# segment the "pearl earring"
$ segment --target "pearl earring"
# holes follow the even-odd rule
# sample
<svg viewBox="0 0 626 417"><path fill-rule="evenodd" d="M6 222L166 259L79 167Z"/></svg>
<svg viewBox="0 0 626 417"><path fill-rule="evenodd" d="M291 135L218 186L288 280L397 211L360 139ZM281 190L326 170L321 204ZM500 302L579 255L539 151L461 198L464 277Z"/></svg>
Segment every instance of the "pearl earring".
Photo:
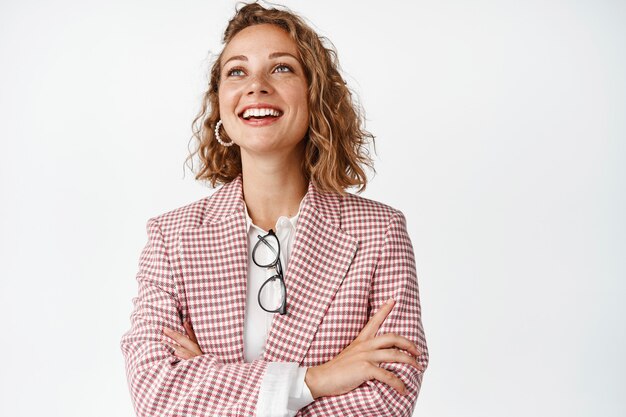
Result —
<svg viewBox="0 0 626 417"><path fill-rule="evenodd" d="M222 120L220 119L217 123L215 127L215 137L220 144L226 147L232 146L235 143L232 141L227 143L223 142L221 138L219 133L219 129L222 124Z"/></svg>

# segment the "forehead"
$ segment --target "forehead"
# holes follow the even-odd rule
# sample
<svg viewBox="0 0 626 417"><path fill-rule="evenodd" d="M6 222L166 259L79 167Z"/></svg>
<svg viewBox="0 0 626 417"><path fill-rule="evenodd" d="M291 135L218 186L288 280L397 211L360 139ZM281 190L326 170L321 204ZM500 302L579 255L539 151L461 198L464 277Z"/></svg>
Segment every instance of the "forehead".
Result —
<svg viewBox="0 0 626 417"><path fill-rule="evenodd" d="M240 31L229 41L224 50L223 54L224 62L231 56L236 55L243 55L247 56L262 55L266 57L272 52L288 52L296 56L299 56L296 44L287 32L283 29L275 25L269 24L256 24L248 27Z"/></svg>

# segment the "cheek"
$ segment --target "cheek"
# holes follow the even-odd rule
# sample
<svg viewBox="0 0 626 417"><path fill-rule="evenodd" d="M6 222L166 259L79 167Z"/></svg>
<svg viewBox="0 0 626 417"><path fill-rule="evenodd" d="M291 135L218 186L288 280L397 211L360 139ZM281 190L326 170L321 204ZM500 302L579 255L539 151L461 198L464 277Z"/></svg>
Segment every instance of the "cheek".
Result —
<svg viewBox="0 0 626 417"><path fill-rule="evenodd" d="M309 122L309 117L310 115L308 103L308 97L305 92L304 96L302 98L301 96L300 106L301 112L300 110L301 115L300 116L305 124L308 126Z"/></svg>
<svg viewBox="0 0 626 417"><path fill-rule="evenodd" d="M306 82L305 81L301 87L301 104L307 116L307 120L308 120L309 110L309 95L308 86Z"/></svg>
<svg viewBox="0 0 626 417"><path fill-rule="evenodd" d="M294 88L290 89L290 101L297 104L298 112L308 116L308 92L306 86L298 85Z"/></svg>
<svg viewBox="0 0 626 417"><path fill-rule="evenodd" d="M219 106L219 110L220 114L224 114L232 113L235 107L236 103L235 96L233 92L227 89L219 90L218 96Z"/></svg>

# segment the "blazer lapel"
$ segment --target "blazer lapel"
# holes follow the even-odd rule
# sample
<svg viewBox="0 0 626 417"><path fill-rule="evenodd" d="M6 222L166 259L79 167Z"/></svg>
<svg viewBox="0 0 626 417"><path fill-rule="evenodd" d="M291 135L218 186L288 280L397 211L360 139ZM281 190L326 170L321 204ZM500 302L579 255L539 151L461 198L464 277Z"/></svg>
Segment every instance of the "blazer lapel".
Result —
<svg viewBox="0 0 626 417"><path fill-rule="evenodd" d="M274 315L271 329L266 344L264 355L265 361L295 362L302 363L315 334L334 296L342 282L356 253L358 241L340 229L341 209L340 195L332 194L321 194L311 181L299 215L292 249L284 277L287 290L287 315Z"/></svg>
<svg viewBox="0 0 626 417"><path fill-rule="evenodd" d="M193 319L193 325L203 352L210 352L218 356L226 363L243 362L243 335L246 295L248 251L248 243L242 190L241 176L218 189L207 201L206 211L201 225L183 230L180 235L179 249L185 295L188 307Z"/></svg>

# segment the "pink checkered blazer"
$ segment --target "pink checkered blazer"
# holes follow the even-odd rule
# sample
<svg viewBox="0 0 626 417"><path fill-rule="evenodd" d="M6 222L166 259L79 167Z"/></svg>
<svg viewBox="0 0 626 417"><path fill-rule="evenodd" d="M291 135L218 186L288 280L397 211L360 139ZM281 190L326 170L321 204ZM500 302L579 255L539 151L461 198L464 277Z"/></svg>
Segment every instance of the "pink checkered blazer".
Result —
<svg viewBox="0 0 626 417"><path fill-rule="evenodd" d="M137 276L138 294L133 300L130 329L122 336L121 343L133 405L138 416L254 416L261 381L268 361L295 362L308 367L319 365L331 360L353 341L371 317L388 298L395 298L396 304L377 334L397 333L416 343L423 354L416 360L426 367L428 363L428 352L422 325L414 254L403 213L387 205L352 194L345 196L320 192L310 181L300 212L291 254L285 272L288 315L275 315L263 358L244 363L243 334L246 294L248 249L241 175L206 198L150 219L147 225L148 241L141 254ZM379 365L403 379L409 394L403 397L389 386L376 380L368 381L345 395L319 398L299 411L297 416L411 416L421 386L422 372L406 364L392 362ZM182 321L188 317L192 323L203 355L187 360L179 359L166 344L162 329L168 327L183 333Z"/></svg>

